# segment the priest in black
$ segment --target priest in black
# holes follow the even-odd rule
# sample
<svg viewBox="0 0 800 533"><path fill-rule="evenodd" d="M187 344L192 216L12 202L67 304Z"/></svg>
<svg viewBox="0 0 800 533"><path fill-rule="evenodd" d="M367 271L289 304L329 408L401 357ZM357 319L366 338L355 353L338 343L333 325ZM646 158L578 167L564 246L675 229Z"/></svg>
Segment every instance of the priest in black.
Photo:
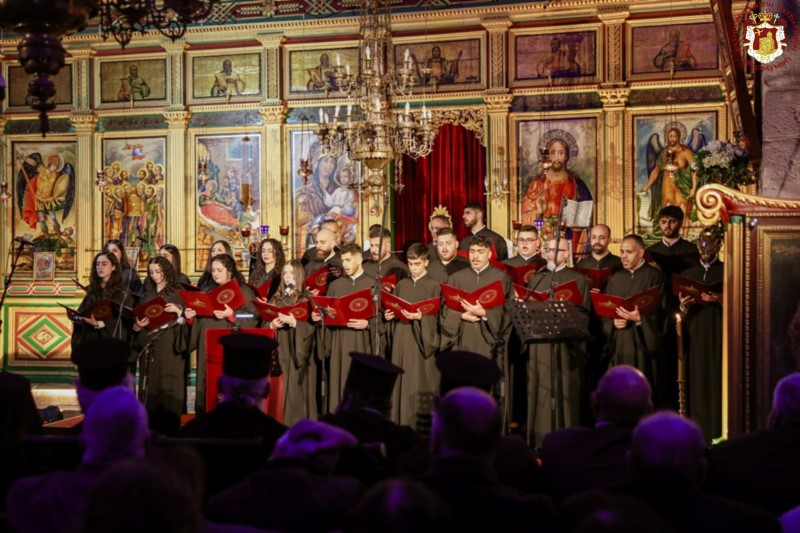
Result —
<svg viewBox="0 0 800 533"><path fill-rule="evenodd" d="M441 282L446 282L447 278L456 272L470 266L469 260L458 254L459 244L455 231L450 227L438 229L436 241L436 250L435 254L429 257L430 261L428 272L431 277Z"/></svg>
<svg viewBox="0 0 800 533"><path fill-rule="evenodd" d="M323 228L316 234L316 245L313 249L315 254L303 268L307 277L324 266L330 265L328 280L329 283L341 275L341 259L339 251L335 248L336 238L336 234L329 229Z"/></svg>
<svg viewBox="0 0 800 533"><path fill-rule="evenodd" d="M563 342L561 343L531 344L529 350L528 377L528 411L527 422L528 442L540 444L547 433L553 430L577 425L580 421L581 392L583 373L586 357L584 342ZM570 281L575 281L581 298L581 303L578 307L583 313L588 313L591 306L588 285L584 276L567 267L567 261L570 253L569 242L563 239L551 239L547 244L546 252L548 263L547 268L541 270L528 282L528 289L538 292L544 292ZM555 399L555 419L551 408L551 402ZM554 385L552 378L555 374L556 380Z"/></svg>
<svg viewBox="0 0 800 533"><path fill-rule="evenodd" d="M607 285L605 293L625 298L638 294L654 286L660 287L661 301L659 307L653 311L641 314L637 308L630 312L620 307L616 309L617 319L603 318L603 330L608 340L606 349L612 358L611 364L627 364L636 368L643 372L650 383L656 383L653 378L656 372L658 359L669 355L662 352L661 346L664 324L663 316L664 302L664 276L662 271L644 262L644 242L640 236L632 234L625 237L621 244L621 258L623 269L612 276Z"/></svg>
<svg viewBox="0 0 800 533"><path fill-rule="evenodd" d="M470 202L465 206L463 214L463 220L467 228L470 232L470 235L463 239L459 246L459 250L468 251L474 238L481 236L490 240L494 251L497 256L492 258L498 261L502 261L508 258L508 247L505 238L499 234L489 229L486 225L486 211L482 204L475 202Z"/></svg>
<svg viewBox="0 0 800 533"><path fill-rule="evenodd" d="M372 229L369 234L370 250L370 258L364 265L364 269L367 274L374 278L384 278L391 275L395 276L397 281L409 277L409 268L392 253L392 237L390 231L386 228L378 227Z"/></svg>
<svg viewBox="0 0 800 533"><path fill-rule="evenodd" d="M459 312L442 305L441 340L440 347L442 351L449 349L473 351L501 362L500 358L507 342L511 327L511 322L502 305L487 310L477 301L475 305L462 301L463 310ZM447 284L469 292L473 292L499 280L502 284L503 293L506 300L513 297L513 292L511 280L507 273L490 264L492 243L487 237L478 236L473 239L469 248L470 268L460 270L448 278Z"/></svg>
<svg viewBox="0 0 800 533"><path fill-rule="evenodd" d="M722 379L722 293L711 290L712 286L723 283L723 264L717 259L720 246L717 236L710 230L704 230L697 242L697 246L700 256L700 264L683 272L681 276L709 286L709 290L696 297L690 294L680 294L680 309L686 316L686 335L688 346L688 405L690 417L696 421L702 430L707 443L722 435L721 419Z"/></svg>
<svg viewBox="0 0 800 533"><path fill-rule="evenodd" d="M333 239L333 249L337 252L342 243L341 235L342 231L338 223L334 220L328 219L321 223L317 232L326 229L332 232L334 236ZM315 236L314 244L307 248L302 257L301 262L304 267L309 263L317 260L316 234Z"/></svg>
<svg viewBox="0 0 800 533"><path fill-rule="evenodd" d="M591 228L590 235L591 253L579 261L576 265L578 268L591 269L603 269L610 268L616 270L622 269L622 264L620 258L609 251L608 247L610 240L610 227L604 224L597 224Z"/></svg>

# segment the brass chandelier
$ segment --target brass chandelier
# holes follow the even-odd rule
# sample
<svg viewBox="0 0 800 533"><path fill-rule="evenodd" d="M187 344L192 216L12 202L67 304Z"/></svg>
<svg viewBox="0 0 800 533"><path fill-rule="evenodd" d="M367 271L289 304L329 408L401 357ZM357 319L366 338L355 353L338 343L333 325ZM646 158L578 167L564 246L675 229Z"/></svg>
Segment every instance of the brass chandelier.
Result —
<svg viewBox="0 0 800 533"><path fill-rule="evenodd" d="M338 55L333 70L333 79L327 89L328 97L332 92L347 98L346 113L342 120L338 105L332 117L321 111L316 133L323 153L336 157L346 153L351 159L361 162L369 171L369 176L354 186L366 194L384 194L386 184L398 191L403 190L401 161L403 153L415 158L427 156L431 152L438 129L431 112L424 103L418 111L413 111L407 101L404 109L396 110L394 104L395 97L408 98L419 84L419 76L430 74L430 70L416 64L407 49L400 67L395 65L389 0L361 0L359 23L359 66L354 72L349 64L342 65ZM395 179L390 183L385 180L384 170L391 161L396 161Z"/></svg>

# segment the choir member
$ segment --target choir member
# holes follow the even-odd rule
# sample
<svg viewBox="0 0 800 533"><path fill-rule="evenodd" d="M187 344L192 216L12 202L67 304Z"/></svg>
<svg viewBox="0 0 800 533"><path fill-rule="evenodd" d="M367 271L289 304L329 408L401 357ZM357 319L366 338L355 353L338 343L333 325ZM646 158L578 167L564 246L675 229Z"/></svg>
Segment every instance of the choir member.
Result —
<svg viewBox="0 0 800 533"><path fill-rule="evenodd" d="M284 379L284 423L289 426L304 418L314 419L317 415L316 396L316 367L312 359L315 334L315 327L307 321L299 320L291 314L281 314L268 325L275 330L278 343L278 356ZM276 292L270 301L274 306L288 306L307 301L305 294L305 276L301 262L297 260L292 260L284 264L281 273L281 280Z"/></svg>
<svg viewBox="0 0 800 533"><path fill-rule="evenodd" d="M529 443L540 445L545 435L552 430L578 425L580 421L581 392L583 373L586 358L585 343L565 342L531 344L529 351L528 382L528 419L527 426ZM578 308L587 314L590 308L589 289L585 277L567 266L570 253L569 242L563 239L551 239L546 246L547 268L539 270L529 281L528 289L538 292L545 292L556 286L572 281L576 282L582 301ZM551 402L555 399L555 420L551 409ZM552 383L553 374L560 383Z"/></svg>
<svg viewBox="0 0 800 533"><path fill-rule="evenodd" d="M621 259L609 251L608 246L610 242L610 227L604 224L597 224L590 229L590 237L591 253L579 261L576 265L578 268L591 269L603 269L610 268L615 270L622 269Z"/></svg>
<svg viewBox="0 0 800 533"><path fill-rule="evenodd" d="M697 299L689 294L680 294L680 309L686 316L686 331L688 343L688 366L687 371L689 416L696 421L702 430L707 443L722 435L721 421L722 417L721 407L722 395L721 385L722 377L722 293L709 291L701 293ZM700 264L685 270L680 276L711 286L722 283L724 271L723 264L718 258L720 245L717 236L709 229L702 233L697 242L697 246L700 256Z"/></svg>
<svg viewBox="0 0 800 533"><path fill-rule="evenodd" d="M305 266L305 271L306 277L325 266L330 264L331 270L328 277L329 282L337 278L340 273L342 264L340 255L341 249L336 250L336 235L333 231L323 228L316 234L316 246L314 247L315 255Z"/></svg>
<svg viewBox="0 0 800 533"><path fill-rule="evenodd" d="M198 317L195 309L187 306L184 312L186 318L193 321L187 336L184 336L184 345L180 346L181 351L190 352L197 349L197 360L195 413L205 413L206 379L206 359L207 353L206 332L211 329L232 329L235 324L241 327L255 327L259 320L251 300L256 296L253 292L244 282L242 275L238 271L235 260L230 255L223 253L216 256L211 260L210 269L211 280L206 289L211 290L236 278L247 303L238 309L243 313L253 316L235 321L235 310L226 305L223 311L215 310L212 317Z"/></svg>
<svg viewBox="0 0 800 533"><path fill-rule="evenodd" d="M183 320L171 322L155 330L146 329L151 320L147 317L141 319L136 318L133 326L134 336L133 348L139 353L139 373L140 377L139 398L148 410L151 420L171 418L176 434L186 401L184 376L185 362L185 354L181 349L181 340L185 328ZM144 282L144 294L142 300L146 302L159 296L165 300L164 312L173 313L176 319L183 314L183 303L178 293L181 288L175 269L166 257L156 256L148 262L148 275Z"/></svg>
<svg viewBox="0 0 800 533"><path fill-rule="evenodd" d="M462 269L468 268L470 265L469 260L458 254L459 244L455 231L449 227L438 229L436 240L436 255L429 257L430 264L428 270L430 276L441 282L445 282L449 276Z"/></svg>
<svg viewBox="0 0 800 533"><path fill-rule="evenodd" d="M319 228L319 231L326 229L330 231L334 234L333 243L333 247L337 252L342 243L342 239L341 236L342 232L338 222L330 219L322 222ZM306 250L301 259L301 262L304 267L311 262L317 260L316 240L315 238L315 243Z"/></svg>
<svg viewBox="0 0 800 533"><path fill-rule="evenodd" d="M106 242L103 248L103 252L109 252L115 255L121 266L122 272L121 271L123 285L129 288L129 292L133 295L133 303L137 301L142 287L138 272L138 265L131 265L123 243L118 239L111 239Z"/></svg>
<svg viewBox="0 0 800 533"><path fill-rule="evenodd" d="M122 269L116 254L109 252L100 252L94 257L88 290L78 309L78 313L82 314L103 300L109 300L115 305L114 315L99 321L91 316L85 316L75 321L72 342L73 351L84 342L90 339L105 337L113 337L127 341L130 337L131 322L129 313L124 308L129 308L133 302L133 298L123 285L122 276ZM121 303L124 309L119 309Z"/></svg>
<svg viewBox="0 0 800 533"><path fill-rule="evenodd" d="M472 233L469 236L462 240L459 246L459 250L468 251L471 243L474 238L478 236L482 236L490 240L496 253L495 260L502 261L508 258L508 247L505 238L488 228L485 224L486 212L484 207L479 202L471 202L466 205L463 212L463 220L467 229Z"/></svg>
<svg viewBox="0 0 800 533"><path fill-rule="evenodd" d="M526 266L532 264L536 264L543 267L547 261L536 253L540 246L540 241L538 231L536 227L532 225L523 225L519 230L517 234L517 248L518 254L503 261L504 264L514 267Z"/></svg>
<svg viewBox="0 0 800 533"><path fill-rule="evenodd" d="M429 314L402 312L406 321L400 320L392 310L386 310L384 316L387 321L391 321L392 334L391 361L404 370L394 390L393 411L393 420L397 423L419 429L423 426L428 425L433 405L433 399L439 383L439 373L436 368L434 356L439 346L438 316ZM413 243L407 250L406 256L411 277L398 282L394 292L399 297L411 303L441 297L440 283L427 274L427 267L429 263L427 248L421 243Z"/></svg>
<svg viewBox="0 0 800 533"><path fill-rule="evenodd" d="M212 278L211 272L212 262L217 255L225 254L233 258L234 254L232 247L227 241L219 240L213 243L209 251L206 266L203 273L198 280L197 286L203 290L206 291L216 286Z"/></svg>
<svg viewBox="0 0 800 533"><path fill-rule="evenodd" d="M170 262L177 276L178 282L187 285L191 284L190 279L182 271L182 263L181 254L177 246L170 244L163 244L158 252L159 256L164 257Z"/></svg>
<svg viewBox="0 0 800 533"><path fill-rule="evenodd" d="M370 251L370 258L364 265L364 269L367 274L374 278L382 278L392 275L396 276L397 281L409 277L409 268L392 253L392 240L391 233L387 228L378 226L370 231L369 235Z"/></svg>
<svg viewBox="0 0 800 533"><path fill-rule="evenodd" d="M261 241L259 248L259 253L255 261L255 266L249 277L248 282L255 287L259 287L269 281L273 281L280 277L284 267L286 260L282 245L278 240L271 238L266 238ZM267 300L271 299L276 292L278 284L277 282L272 282L267 296Z"/></svg>
<svg viewBox="0 0 800 533"><path fill-rule="evenodd" d="M437 255L437 236L440 229L452 227L450 217L442 214L433 214L430 218L428 226L431 239L428 248L429 261L435 259Z"/></svg>

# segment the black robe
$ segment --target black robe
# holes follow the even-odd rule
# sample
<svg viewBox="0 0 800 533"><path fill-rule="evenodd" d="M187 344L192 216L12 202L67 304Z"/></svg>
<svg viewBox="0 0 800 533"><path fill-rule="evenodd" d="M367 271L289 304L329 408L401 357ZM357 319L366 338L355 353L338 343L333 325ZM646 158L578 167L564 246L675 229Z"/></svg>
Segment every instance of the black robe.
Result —
<svg viewBox="0 0 800 533"><path fill-rule="evenodd" d="M721 435L722 367L722 303L704 303L697 298L698 302L690 306L686 315L686 328L684 332L687 341L686 362L688 401L688 414L701 426L707 443ZM723 263L716 259L707 270L701 265L694 266L682 273L683 277L711 285L718 283L723 281Z"/></svg>
<svg viewBox="0 0 800 533"><path fill-rule="evenodd" d="M410 277L410 272L406 264L401 261L394 255L389 255L380 265L380 277L384 278L391 275L395 275L398 281ZM370 260L363 263L364 272L375 279L378 275L378 262Z"/></svg>
<svg viewBox="0 0 800 533"><path fill-rule="evenodd" d="M258 288L265 283L269 281L272 281L267 294L267 300L270 300L274 296L279 284L281 273L276 268L272 268L269 272L263 271L256 275L255 271L249 276L248 283L254 287Z"/></svg>
<svg viewBox="0 0 800 533"><path fill-rule="evenodd" d="M565 343L532 343L529 348L528 377L528 414L527 419L528 443L540 445L545 435L552 430L580 424L581 390L586 356L584 343ZM547 270L541 270L528 282L528 288L541 293L549 290L553 281L558 285L574 280L577 284L583 299L580 309L587 313L591 306L588 285L584 276L568 268L563 268L554 273ZM550 403L553 392L552 373L552 361L556 363L556 379L560 381L555 391L556 409L556 417L553 421Z"/></svg>
<svg viewBox="0 0 800 533"><path fill-rule="evenodd" d="M433 357L439 348L439 331L437 315L423 315L421 320L414 320L407 323L397 318L391 322L392 334L391 361L406 371L400 375L394 389L393 406L393 420L397 423L424 431L428 428L433 407L433 398L439 386L440 376ZM411 278L399 281L393 294L407 301L413 303L441 296L440 283L427 275L415 281Z"/></svg>
<svg viewBox="0 0 800 533"><path fill-rule="evenodd" d="M464 311L455 311L442 304L441 319L441 335L440 348L442 352L448 349L471 351L493 359L498 358L504 354L506 344L510 335L511 323L503 305L487 310L486 320L481 319L476 322L463 321L461 317ZM447 279L447 284L469 292L473 292L498 280L502 282L503 291L506 301L514 297L511 279L504 271L489 265L479 274L472 267L458 271ZM503 362L498 359L498 365Z"/></svg>
<svg viewBox="0 0 800 533"><path fill-rule="evenodd" d="M624 329L615 329L612 318L603 318L603 330L608 340L606 351L611 355L612 365L625 364L633 366L643 372L653 386L655 384L656 364L659 358L663 356L661 342L663 331L663 312L665 307L664 274L656 268L644 263L634 271L624 270L615 273L608 282L605 293L626 298L642 292L654 286L659 286L661 290L661 303L657 309L648 313L641 313L641 324L638 326L629 321Z"/></svg>
<svg viewBox="0 0 800 533"><path fill-rule="evenodd" d="M475 236L481 236L490 239L494 245L497 255L495 258L493 255L492 259L499 261L503 261L508 258L508 248L506 240L499 234L489 229L487 225L474 234L471 234L459 242L459 250L468 251L471 243Z"/></svg>
<svg viewBox="0 0 800 533"><path fill-rule="evenodd" d="M329 385L327 389L329 393L328 404L328 411L333 413L339 404L351 363L350 352L374 353L373 348L373 338L376 321L373 317L368 328L361 330L345 327L328 327L329 336L324 341L330 345L324 347L330 355ZM342 297L364 289L373 289L375 284L376 280L362 272L356 279L349 277L343 277L336 280L329 286L327 296L334 297Z"/></svg>
<svg viewBox="0 0 800 533"><path fill-rule="evenodd" d="M91 290L87 293L76 311L81 314L104 299L108 299L115 302L115 312L116 316L103 320L104 328L95 328L83 322L74 322L71 348L73 352L83 343L93 338L115 337L127 342L131 337L133 320L131 313L123 310L120 319L118 304L125 296L124 306L130 308L133 304L133 296L123 288L121 290L110 292L103 289Z"/></svg>
<svg viewBox="0 0 800 533"><path fill-rule="evenodd" d="M613 254L609 253L599 260L598 260L590 253L576 264L576 268L591 269L603 269L610 268L614 270L622 269L621 258Z"/></svg>
<svg viewBox="0 0 800 533"><path fill-rule="evenodd" d="M279 344L278 349L278 356L284 379L284 423L289 426L303 418L316 419L317 415L316 390L316 381L317 377L316 366L312 356L316 330L311 322L298 320L295 328L287 325L275 330L275 337ZM272 304L282 306L295 305L298 301L290 296L278 297L271 299Z"/></svg>
<svg viewBox="0 0 800 533"><path fill-rule="evenodd" d="M441 282L446 282L449 277L459 271L470 267L470 262L462 256L456 255L452 260L445 265L437 256L431 257L427 270L429 275L433 278Z"/></svg>

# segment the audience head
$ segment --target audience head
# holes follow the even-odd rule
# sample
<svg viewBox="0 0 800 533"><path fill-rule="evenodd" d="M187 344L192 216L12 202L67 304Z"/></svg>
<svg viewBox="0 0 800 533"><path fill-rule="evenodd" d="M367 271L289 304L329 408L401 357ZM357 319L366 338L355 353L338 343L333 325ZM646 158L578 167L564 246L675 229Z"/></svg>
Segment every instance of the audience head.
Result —
<svg viewBox="0 0 800 533"><path fill-rule="evenodd" d="M321 471L329 474L333 472L338 461L339 450L357 447L358 441L353 435L341 428L321 422L303 419L295 423L276 443L271 460L290 459L298 459L310 462Z"/></svg>
<svg viewBox="0 0 800 533"><path fill-rule="evenodd" d="M491 463L501 439L502 425L501 413L493 397L485 391L469 387L461 387L450 392L442 398L434 413L431 437L431 450L434 460L449 457L467 457Z"/></svg>
<svg viewBox="0 0 800 533"><path fill-rule="evenodd" d="M108 337L102 337L87 340L76 347L71 356L71 360L77 367L79 376L75 382L77 395L81 409L85 413L94 401L99 393L108 388L122 385L133 390L133 378L128 372L129 361L132 355L129 344L119 339Z"/></svg>
<svg viewBox="0 0 800 533"><path fill-rule="evenodd" d="M344 531L351 533L365 533L379 531L390 533L394 532L398 533L416 531L442 531L447 530L451 518L449 510L438 495L422 484L412 480L395 479L383 481L366 492L356 507L351 513Z"/></svg>
<svg viewBox="0 0 800 533"><path fill-rule="evenodd" d="M523 225L517 233L517 247L519 254L523 257L528 258L536 254L540 245L538 229L532 225Z"/></svg>
<svg viewBox="0 0 800 533"><path fill-rule="evenodd" d="M485 209L482 204L475 202L468 202L464 208L463 215L463 220L467 229L472 230L475 226L479 229L485 225Z"/></svg>
<svg viewBox="0 0 800 533"><path fill-rule="evenodd" d="M340 255L342 263L342 268L347 276L353 276L358 274L362 269L363 252L360 246L356 243L348 243L343 245L340 251Z"/></svg>
<svg viewBox="0 0 800 533"><path fill-rule="evenodd" d="M653 411L651 395L651 388L645 376L637 369L628 365L619 365L610 368L600 380L596 389L591 395L591 399L598 421L615 423L634 426L644 417Z"/></svg>
<svg viewBox="0 0 800 533"><path fill-rule="evenodd" d="M650 472L667 472L680 474L696 481L700 480L705 471L706 462L704 456L705 445L702 433L696 423L673 412L663 411L644 418L634 430L629 455L629 461L632 474L637 475Z"/></svg>
<svg viewBox="0 0 800 533"><path fill-rule="evenodd" d="M257 407L263 411L265 407L265 400L270 391L270 385L268 379L273 353L277 350L278 344L274 339L250 333L233 333L220 338L220 343L223 347L223 361L222 374L219 379L218 384L222 402L228 402L245 407Z"/></svg>
<svg viewBox="0 0 800 533"><path fill-rule="evenodd" d="M376 410L388 418L391 411L391 404L392 395L398 376L404 372L400 367L391 363L382 357L364 353L350 352L351 364L337 412L345 412L349 410L368 408Z"/></svg>
<svg viewBox="0 0 800 533"><path fill-rule="evenodd" d="M592 250L592 253L598 256L603 256L608 251L608 247L610 240L610 236L611 232L610 227L604 224L597 224L591 228L590 235L590 242Z"/></svg>
<svg viewBox="0 0 800 533"><path fill-rule="evenodd" d="M474 387L489 393L501 377L501 371L497 364L489 358L473 352L463 351L446 351L436 357L436 365L441 375L438 394L441 399L452 390L462 387Z"/></svg>
<svg viewBox="0 0 800 533"><path fill-rule="evenodd" d="M459 243L455 231L450 227L446 227L438 230L435 241L438 255L440 260L444 262L448 262L454 259L457 255Z"/></svg>
<svg viewBox="0 0 800 533"><path fill-rule="evenodd" d="M784 426L800 426L800 373L792 373L779 381L775 389L773 399L773 404L768 419L768 427L773 428Z"/></svg>
<svg viewBox="0 0 800 533"><path fill-rule="evenodd" d="M632 270L637 269L644 257L645 251L645 247L644 242L641 236L634 234L630 234L623 238L620 248L620 258L624 268L628 270Z"/></svg>
<svg viewBox="0 0 800 533"><path fill-rule="evenodd" d="M92 464L107 465L126 459L143 456L150 436L146 411L130 389L122 386L115 386L102 391L86 412L81 436L84 444L83 462Z"/></svg>
<svg viewBox="0 0 800 533"><path fill-rule="evenodd" d="M178 277L182 274L182 264L181 255L178 247L172 244L165 244L160 247L158 254L170 261Z"/></svg>

